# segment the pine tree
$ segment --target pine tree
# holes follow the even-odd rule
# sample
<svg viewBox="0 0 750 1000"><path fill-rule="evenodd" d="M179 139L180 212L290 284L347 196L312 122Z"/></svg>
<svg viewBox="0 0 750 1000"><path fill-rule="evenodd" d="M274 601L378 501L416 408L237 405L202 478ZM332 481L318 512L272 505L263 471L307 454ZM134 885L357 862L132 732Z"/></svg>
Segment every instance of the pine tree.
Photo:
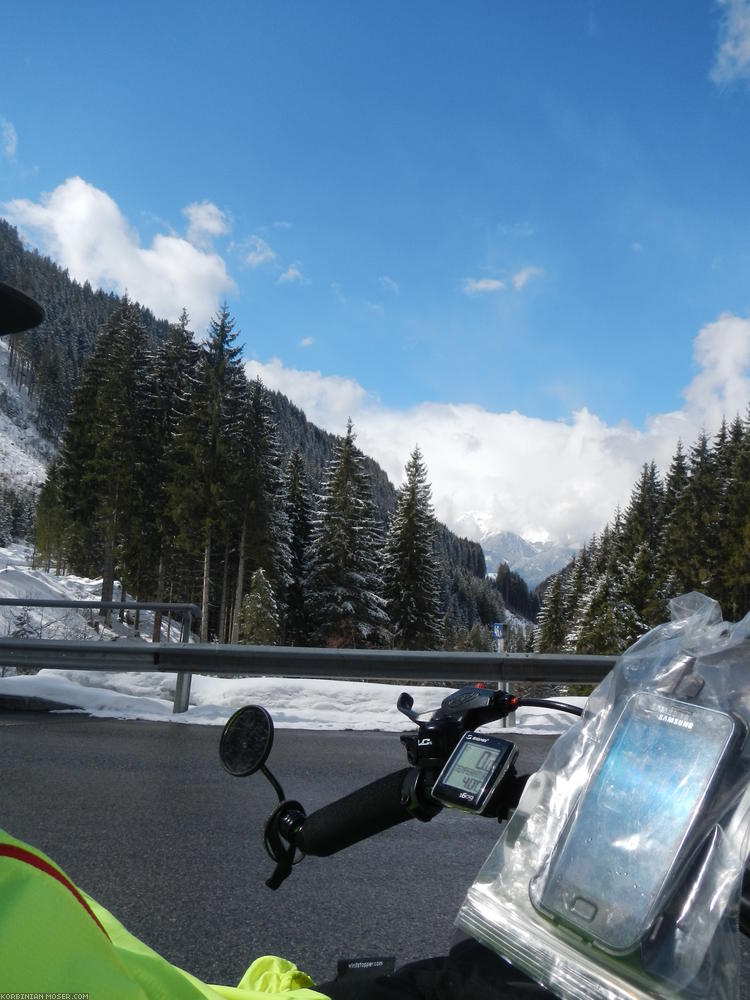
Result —
<svg viewBox="0 0 750 1000"><path fill-rule="evenodd" d="M98 520L104 544L102 600L111 599L117 564L125 588L138 594L144 554L137 542L124 551L123 543L134 538L139 527L150 523L148 512L144 507L144 489L148 480L144 473L144 457L148 452L151 436L143 434L143 428L152 424L148 390L151 368L145 331L136 308L127 299L112 319L113 330L107 368L99 388L98 428L99 434L90 472L92 487L99 496Z"/></svg>
<svg viewBox="0 0 750 1000"><path fill-rule="evenodd" d="M495 583L498 592L505 606L530 621L536 620L539 609L539 601L536 594L530 592L527 582L518 574L510 569L507 563L501 562L498 567Z"/></svg>
<svg viewBox="0 0 750 1000"><path fill-rule="evenodd" d="M90 476L90 466L96 450L99 431L99 420L105 418L100 412L99 390L105 376L111 342L112 330L105 327L101 332L73 398L67 424L58 456L57 471L58 475L57 484L59 499L63 507L67 524L65 551L68 564L74 572L87 576L95 576L102 572L103 549L96 521L99 500L98 491Z"/></svg>
<svg viewBox="0 0 750 1000"><path fill-rule="evenodd" d="M634 642L637 637L646 631L646 626L640 619L632 605L623 597L619 582L613 573L608 571L598 577L593 587L587 595L582 608L582 624L576 652L586 654L613 655L618 654Z"/></svg>
<svg viewBox="0 0 750 1000"><path fill-rule="evenodd" d="M141 429L149 424L145 388L149 380L145 333L141 325L139 312L126 298L110 318L101 333L80 387L75 396L61 451L58 482L60 498L66 512L69 529L67 544L72 568L78 572L102 575L102 600L112 600L116 556L122 554L118 547L131 532L133 524L141 514L139 492L143 474L141 463L145 447Z"/></svg>
<svg viewBox="0 0 750 1000"><path fill-rule="evenodd" d="M397 492L396 510L391 516L385 545L383 565L383 582L388 614L391 620L395 647L405 649L438 649L442 642L438 567L434 552L434 513L426 470L420 450L416 446L406 466L406 480Z"/></svg>
<svg viewBox="0 0 750 1000"><path fill-rule="evenodd" d="M688 520L688 534L690 545L684 557L686 576L685 590L711 590L718 574L718 553L720 494L715 457L711 449L706 433L702 432L690 452L689 463L689 480L685 495L685 515Z"/></svg>
<svg viewBox="0 0 750 1000"><path fill-rule="evenodd" d="M382 532L376 516L362 454L354 445L355 436L349 419L345 437L338 441L327 469L313 524L310 571L308 577L308 613L313 626L313 639L319 645L356 647L389 645L388 621L378 569L378 554L382 546Z"/></svg>
<svg viewBox="0 0 750 1000"><path fill-rule="evenodd" d="M656 560L663 513L664 489L657 472L655 462L644 464L639 481L634 488L624 518L622 528L621 574L623 578L622 598L654 625L660 619L662 609L656 593L657 585Z"/></svg>
<svg viewBox="0 0 750 1000"><path fill-rule="evenodd" d="M24 639L38 637L37 631L32 624L30 614L29 608L22 606L14 617L13 631L11 633L11 638Z"/></svg>
<svg viewBox="0 0 750 1000"><path fill-rule="evenodd" d="M305 645L309 637L310 627L307 617L305 601L305 581L307 576L312 532L312 505L303 462L298 450L295 449L289 459L285 477L285 508L290 534L290 581L286 594L286 618L285 639L286 645Z"/></svg>
<svg viewBox="0 0 750 1000"><path fill-rule="evenodd" d="M681 441L678 441L666 480L664 493L662 526L656 562L656 570L658 586L662 593L667 592L670 597L691 589L688 582L686 567L690 548L690 528L687 497L689 478L688 465Z"/></svg>
<svg viewBox="0 0 750 1000"><path fill-rule="evenodd" d="M749 407L744 434L737 448L732 465L727 500L727 513L721 548L723 560L721 569L727 605L726 612L728 617L739 620L750 611L750 411Z"/></svg>
<svg viewBox="0 0 750 1000"><path fill-rule="evenodd" d="M130 414L127 420L136 419L136 435L130 445L129 473L123 495L125 500L115 554L118 573L125 591L139 600L152 599L159 582L160 556L164 526L165 486L164 440L160 434L160 393L162 389L157 382L158 373L155 357L147 345L138 347L138 362L135 372L136 381L131 391ZM136 632L139 623L136 614Z"/></svg>
<svg viewBox="0 0 750 1000"><path fill-rule="evenodd" d="M741 419L737 416L728 427L724 420L714 442L714 452L718 483L718 519L719 529L716 541L716 573L711 595L717 599L728 617L737 618L743 602L737 602L738 595L733 588L733 570L737 568L736 556L737 548L736 533L742 534L742 526L738 521L737 495L744 492L743 474L739 462L743 450L744 430Z"/></svg>
<svg viewBox="0 0 750 1000"><path fill-rule="evenodd" d="M275 423L266 390L259 378L250 385L243 402L243 412L233 466L234 474L233 483L235 515L239 525L238 560L235 588L235 612L232 630L232 641L236 641L239 624L237 614L242 602L246 560L252 570L263 567L279 599L281 620L285 618L285 596L290 580L289 528L285 507L281 452Z"/></svg>
<svg viewBox="0 0 750 1000"><path fill-rule="evenodd" d="M9 492L4 489L0 482L0 546L8 545L11 541L13 536L13 523Z"/></svg>
<svg viewBox="0 0 750 1000"><path fill-rule="evenodd" d="M176 429L173 475L169 485L172 518L178 530L178 544L193 554L202 553L203 563L201 594L201 641L208 641L211 604L211 568L212 546L223 539L224 517L232 486L231 455L237 446L242 416L241 400L246 398L246 380L239 356L242 349L233 345L238 335L234 331L235 324L225 304L211 323L209 334L195 377L187 388L186 407Z"/></svg>
<svg viewBox="0 0 750 1000"><path fill-rule="evenodd" d="M190 553L179 552L177 540L179 532L172 519L169 486L176 477L174 466L179 450L173 446L180 421L185 418L188 406L189 387L194 381L194 372L199 368L201 353L190 330L188 313L183 309L179 322L170 326L168 336L157 352L154 361L155 380L154 419L152 434L154 445L149 475L153 488L156 576L155 602L163 602L165 598L167 574L174 575L178 557L183 565L190 562ZM152 638L155 643L161 639L161 611L154 614Z"/></svg>
<svg viewBox="0 0 750 1000"><path fill-rule="evenodd" d="M239 618L238 641L242 643L264 645L272 645L276 643L279 631L279 612L270 581L262 568L258 568L252 575L250 591L243 600Z"/></svg>
<svg viewBox="0 0 750 1000"><path fill-rule="evenodd" d="M562 588L563 618L565 625L565 637L561 650L565 652L575 652L579 641L583 623L582 604L591 584L590 572L591 568L590 552L585 544L581 551L564 572Z"/></svg>
<svg viewBox="0 0 750 1000"><path fill-rule="evenodd" d="M564 619L564 608L562 574L557 574L553 578L545 593L539 615L534 640L534 647L537 652L558 652L562 650L565 642L566 634L566 623Z"/></svg>
<svg viewBox="0 0 750 1000"><path fill-rule="evenodd" d="M40 491L35 517L34 529L35 565L40 565L49 573L54 561L55 570L58 574L62 571L64 546L67 523L66 513L59 492L59 484L58 463L54 461L48 473L47 478Z"/></svg>
<svg viewBox="0 0 750 1000"><path fill-rule="evenodd" d="M461 629L456 646L457 650L463 652L495 652L496 646L492 631L489 627L476 622L469 630Z"/></svg>

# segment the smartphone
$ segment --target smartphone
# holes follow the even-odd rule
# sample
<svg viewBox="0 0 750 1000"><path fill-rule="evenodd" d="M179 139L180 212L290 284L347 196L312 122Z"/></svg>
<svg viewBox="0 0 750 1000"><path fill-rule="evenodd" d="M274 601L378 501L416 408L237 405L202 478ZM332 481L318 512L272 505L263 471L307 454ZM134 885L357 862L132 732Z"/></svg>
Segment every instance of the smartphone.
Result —
<svg viewBox="0 0 750 1000"><path fill-rule="evenodd" d="M720 776L735 757L744 741L745 727L738 719L724 712L642 691L628 701L603 751L598 764L556 846L541 896L535 903L542 912L608 952L619 956L633 952L648 932L673 889L700 837L699 817L719 783Z"/></svg>

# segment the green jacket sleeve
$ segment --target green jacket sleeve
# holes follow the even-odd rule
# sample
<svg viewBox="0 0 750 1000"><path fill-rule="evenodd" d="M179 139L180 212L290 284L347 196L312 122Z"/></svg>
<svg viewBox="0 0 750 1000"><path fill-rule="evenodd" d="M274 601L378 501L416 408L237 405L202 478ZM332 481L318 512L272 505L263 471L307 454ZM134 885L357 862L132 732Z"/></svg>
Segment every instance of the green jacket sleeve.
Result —
<svg viewBox="0 0 750 1000"><path fill-rule="evenodd" d="M282 995L289 1000L326 1000L324 995L314 990L312 981L291 963L275 956L265 956L254 961L237 987L209 985L170 963L126 930L112 914L72 883L61 869L43 853L0 831L0 988L3 992L88 994L89 1000L244 1000L266 1000L269 996Z"/></svg>

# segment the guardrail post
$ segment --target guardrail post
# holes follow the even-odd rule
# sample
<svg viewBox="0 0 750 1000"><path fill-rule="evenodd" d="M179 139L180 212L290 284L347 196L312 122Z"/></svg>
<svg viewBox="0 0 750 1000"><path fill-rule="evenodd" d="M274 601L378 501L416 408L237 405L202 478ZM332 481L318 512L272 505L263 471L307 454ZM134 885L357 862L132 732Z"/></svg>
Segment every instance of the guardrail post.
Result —
<svg viewBox="0 0 750 1000"><path fill-rule="evenodd" d="M516 712L514 711L502 719L502 728L514 728L516 724ZM513 682L507 680L503 680L501 686L503 691L508 695L514 695L516 686Z"/></svg>
<svg viewBox="0 0 750 1000"><path fill-rule="evenodd" d="M515 692L515 685L508 681L504 675L502 656L504 652L504 637L502 625L498 625L496 633L497 652L500 658L501 669L503 669L503 680L498 684L498 688L508 695L513 695ZM516 711L510 713L502 719L502 728L513 728L516 724Z"/></svg>
<svg viewBox="0 0 750 1000"><path fill-rule="evenodd" d="M187 711L189 706L189 698L191 685L192 673L185 671L180 671L177 675L173 707L173 714L183 713ZM181 643L189 643L192 626L192 612L188 609L183 618L181 634L180 639Z"/></svg>

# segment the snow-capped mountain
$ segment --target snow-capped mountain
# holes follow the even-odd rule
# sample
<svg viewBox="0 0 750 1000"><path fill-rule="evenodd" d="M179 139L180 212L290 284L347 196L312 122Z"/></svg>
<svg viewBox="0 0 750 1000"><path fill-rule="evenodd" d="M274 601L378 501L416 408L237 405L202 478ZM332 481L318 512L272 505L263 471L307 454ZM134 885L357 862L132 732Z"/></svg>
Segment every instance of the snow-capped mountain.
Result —
<svg viewBox="0 0 750 1000"><path fill-rule="evenodd" d="M577 547L551 542L529 542L513 532L503 531L484 534L479 540L484 552L488 573L495 574L501 562L507 563L514 572L521 576L532 589L553 573L564 567L579 552Z"/></svg>
<svg viewBox="0 0 750 1000"><path fill-rule="evenodd" d="M507 563L512 570L524 579L531 590L553 573L563 568L578 552L580 547L554 542L531 542L514 532L493 530L492 519L482 511L469 511L459 517L454 531L480 543L485 556L487 574L495 576L500 563Z"/></svg>

